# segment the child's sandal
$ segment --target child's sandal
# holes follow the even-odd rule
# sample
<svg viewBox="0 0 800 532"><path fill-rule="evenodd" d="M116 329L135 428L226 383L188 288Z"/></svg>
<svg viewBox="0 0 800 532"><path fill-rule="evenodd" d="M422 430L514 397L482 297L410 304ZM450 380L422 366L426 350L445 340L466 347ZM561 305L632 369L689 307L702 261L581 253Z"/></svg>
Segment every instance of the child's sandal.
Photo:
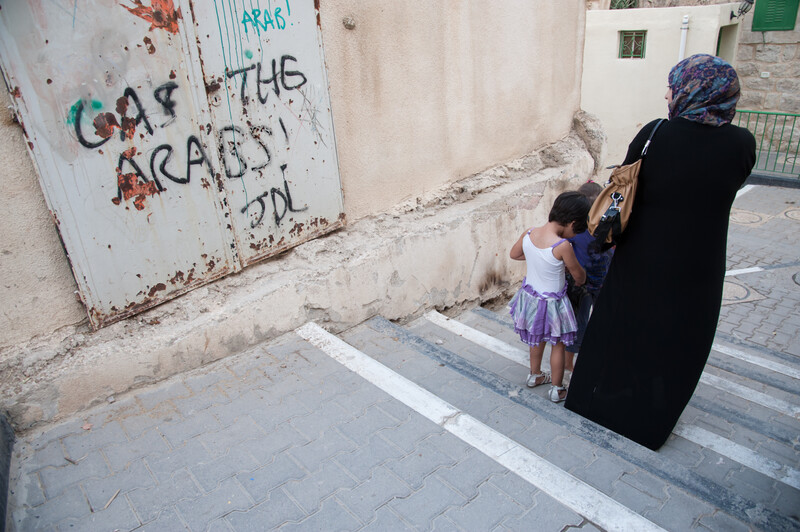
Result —
<svg viewBox="0 0 800 532"><path fill-rule="evenodd" d="M540 385L547 384L551 382L551 374L544 372L537 374L530 374L527 380L526 385L532 388Z"/></svg>
<svg viewBox="0 0 800 532"><path fill-rule="evenodd" d="M549 397L552 402L557 403L561 402L565 400L567 395L567 391L566 387L562 386L558 386L552 385L549 392Z"/></svg>

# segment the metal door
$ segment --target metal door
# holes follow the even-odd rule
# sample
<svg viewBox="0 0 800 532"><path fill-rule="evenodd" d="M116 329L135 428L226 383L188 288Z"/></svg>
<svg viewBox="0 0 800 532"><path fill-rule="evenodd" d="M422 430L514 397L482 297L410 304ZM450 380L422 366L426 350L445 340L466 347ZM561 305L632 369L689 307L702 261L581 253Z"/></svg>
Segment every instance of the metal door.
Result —
<svg viewBox="0 0 800 532"><path fill-rule="evenodd" d="M285 2L285 13L270 6L268 11L286 21L280 39L245 27L246 17L228 28L215 0L175 3L171 0L129 1L98 0L29 2L7 0L0 7L0 57L7 84L15 100L41 184L66 249L93 328L97 328L154 305L340 224L342 204L324 69L314 8L307 1L298 7ZM260 87L244 74L272 64L277 53L275 94L263 105L250 109L246 90ZM294 40L311 39L313 44L283 52ZM252 58L253 69L241 71L245 63L232 63L234 49L238 61ZM310 24L316 31L291 33L292 24L305 31ZM260 104L264 86L250 97ZM231 0L225 6L235 12L236 4ZM265 24L261 17L255 23L258 30ZM243 47L249 35L254 45Z"/></svg>
<svg viewBox="0 0 800 532"><path fill-rule="evenodd" d="M342 199L318 15L312 1L282 0L190 0L200 51L202 69L224 179L241 261L245 265L340 225L343 217Z"/></svg>

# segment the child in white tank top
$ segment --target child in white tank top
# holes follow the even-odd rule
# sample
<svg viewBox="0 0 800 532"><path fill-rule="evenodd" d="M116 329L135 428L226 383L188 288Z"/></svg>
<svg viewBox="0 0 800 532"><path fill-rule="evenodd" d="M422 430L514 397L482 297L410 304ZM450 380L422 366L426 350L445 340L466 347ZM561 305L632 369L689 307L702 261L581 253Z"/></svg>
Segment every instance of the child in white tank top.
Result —
<svg viewBox="0 0 800 532"><path fill-rule="evenodd" d="M557 197L550 212L547 224L525 231L511 249L510 257L515 260L526 260L527 274L520 289L509 304L516 331L523 342L529 345L530 355L530 374L527 380L527 386L532 387L552 382L549 397L551 401L558 403L566 399L566 389L563 385L565 346L574 343L577 325L574 313L566 293L565 265L579 287L585 282L586 274L578 262L571 245L567 240L584 231L587 226L587 217L591 204L585 196L577 192L564 192ZM550 359L551 375L541 371L541 363L546 342L552 345Z"/></svg>

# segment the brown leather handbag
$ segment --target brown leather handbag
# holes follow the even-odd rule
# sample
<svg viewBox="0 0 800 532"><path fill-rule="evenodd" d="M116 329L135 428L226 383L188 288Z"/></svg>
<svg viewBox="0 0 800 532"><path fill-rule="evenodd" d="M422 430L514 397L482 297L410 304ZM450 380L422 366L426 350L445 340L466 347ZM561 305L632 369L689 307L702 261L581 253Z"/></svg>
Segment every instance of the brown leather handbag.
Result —
<svg viewBox="0 0 800 532"><path fill-rule="evenodd" d="M638 177L644 157L658 128L666 120L662 119L654 127L645 143L639 159L631 164L615 167L606 185L593 203L588 216L588 228L598 244L604 244L606 248L615 243L615 239L626 229L632 209L638 181Z"/></svg>

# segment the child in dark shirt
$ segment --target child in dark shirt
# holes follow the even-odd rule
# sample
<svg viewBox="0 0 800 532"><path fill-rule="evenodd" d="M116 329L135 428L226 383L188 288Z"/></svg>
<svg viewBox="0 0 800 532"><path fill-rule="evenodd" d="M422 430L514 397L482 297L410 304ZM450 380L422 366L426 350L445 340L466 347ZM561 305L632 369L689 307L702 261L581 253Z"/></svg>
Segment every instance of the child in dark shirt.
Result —
<svg viewBox="0 0 800 532"><path fill-rule="evenodd" d="M569 239L572 244L579 263L586 270L586 283L582 286L576 287L571 277L568 276L568 293L575 312L578 329L574 343L566 348L565 359L565 371L572 372L574 367L574 355L579 352L592 307L606 275L613 255L613 249L603 251L592 245L594 238L587 230ZM602 186L590 180L577 189L593 203L602 190Z"/></svg>

